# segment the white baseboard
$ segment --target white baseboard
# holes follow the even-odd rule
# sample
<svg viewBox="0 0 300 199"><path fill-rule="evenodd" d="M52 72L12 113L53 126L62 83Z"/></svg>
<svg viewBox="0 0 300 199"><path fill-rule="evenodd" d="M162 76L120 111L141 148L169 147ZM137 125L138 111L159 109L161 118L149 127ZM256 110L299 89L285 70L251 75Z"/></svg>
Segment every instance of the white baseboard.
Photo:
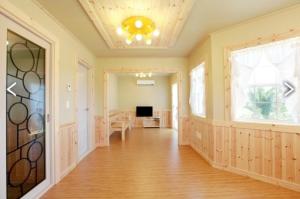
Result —
<svg viewBox="0 0 300 199"><path fill-rule="evenodd" d="M40 198L52 188L55 184L54 183L50 185L45 189L41 192L37 194L34 198L39 199Z"/></svg>
<svg viewBox="0 0 300 199"><path fill-rule="evenodd" d="M74 163L71 165L61 173L59 182L66 176L74 169L75 169L77 165L78 164Z"/></svg>

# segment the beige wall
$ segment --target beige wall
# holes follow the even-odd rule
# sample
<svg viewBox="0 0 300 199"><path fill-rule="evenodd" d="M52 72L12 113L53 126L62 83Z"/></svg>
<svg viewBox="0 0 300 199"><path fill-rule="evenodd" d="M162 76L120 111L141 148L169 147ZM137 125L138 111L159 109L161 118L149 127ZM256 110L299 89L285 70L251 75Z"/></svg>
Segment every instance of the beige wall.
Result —
<svg viewBox="0 0 300 199"><path fill-rule="evenodd" d="M225 105L224 70L224 48L230 46L244 43L250 41L252 41L260 37L266 37L271 36L274 34L286 33L291 29L300 29L300 5L292 7L260 17L251 20L237 25L226 28L211 34L209 38L203 42L193 51L189 57L189 63L190 69L198 64L203 60L208 60L209 74L208 82L209 86L208 95L208 115L208 119L220 120L224 120L225 110Z"/></svg>
<svg viewBox="0 0 300 199"><path fill-rule="evenodd" d="M60 124L70 123L75 121L75 102L74 104L75 96L75 78L77 67L76 60L78 57L87 61L90 65L95 66L96 58L83 44L68 31L56 22L53 18L48 15L36 5L33 1L29 0L10 0L10 2L27 15L36 23L37 23L44 28L47 29L50 34L55 36L59 41L60 52L59 57L59 76L60 94L59 92L60 104ZM71 92L67 92L67 84L71 84L72 88ZM70 102L70 107L68 110L66 107L66 102L68 99Z"/></svg>
<svg viewBox="0 0 300 199"><path fill-rule="evenodd" d="M286 32L291 29L300 28L300 11L300 5L296 6L242 23L221 30L213 33L204 41L194 49L188 58L139 58L125 57L100 58L96 59L92 53L83 45L68 31L56 22L53 18L49 16L34 3L30 0L10 0L13 4L29 16L34 21L42 26L58 38L60 47L59 75L60 79L60 124L72 122L75 120L74 90L75 92L76 58L79 57L84 59L91 65L96 67L95 75L96 115L103 115L103 74L104 70L115 68L127 68L134 67L147 68L151 67L164 68L175 68L183 72L183 103L184 115L189 112L188 102L189 90L189 86L188 71L205 60L208 74L207 113L207 118L217 120L224 120L224 81L223 72L224 47L249 41L261 37L269 36L273 34ZM72 86L72 91L68 92L66 87L69 82ZM65 108L67 99L71 104L70 109Z"/></svg>
<svg viewBox="0 0 300 199"><path fill-rule="evenodd" d="M118 96L119 96L118 100L119 108L122 110L135 110L136 106L153 106L154 110L171 110L171 87L169 79L169 76L159 76L148 78L155 81L155 86L138 86L136 82L137 78L133 76L119 76L118 79Z"/></svg>
<svg viewBox="0 0 300 199"><path fill-rule="evenodd" d="M213 60L212 58L213 80L213 91L214 101L213 99L214 109L213 114L215 120L224 120L224 93L225 95L224 86L224 47L226 47L254 40L260 37L266 37L271 36L274 34L278 34L287 32L291 29L300 29L300 4L298 6L267 15L263 17L257 18L241 24L216 32L211 35L212 43L212 52Z"/></svg>
<svg viewBox="0 0 300 199"><path fill-rule="evenodd" d="M189 72L194 68L204 62L205 63L206 83L206 118L208 119L212 119L213 117L213 103L212 87L213 83L212 78L211 51L211 41L210 37L205 40L198 46L193 51L190 55L189 58L189 69L188 67Z"/></svg>
<svg viewBox="0 0 300 199"><path fill-rule="evenodd" d="M104 72L105 70L120 69L140 68L141 69L157 68L158 69L167 70L171 69L181 71L183 75L183 111L184 115L188 115L188 82L187 63L188 63L186 58L150 58L146 57L142 58L137 58L125 57L123 58L118 57L114 58L97 58L96 79L96 114L102 116L103 114L103 84Z"/></svg>
<svg viewBox="0 0 300 199"><path fill-rule="evenodd" d="M108 95L109 109L111 111L120 109L119 108L119 90L118 78L116 74L110 74L109 77L109 91Z"/></svg>
<svg viewBox="0 0 300 199"><path fill-rule="evenodd" d="M178 82L177 77L177 75L176 74L172 74L171 76L170 74L169 80L171 87L172 85L173 84L174 84Z"/></svg>

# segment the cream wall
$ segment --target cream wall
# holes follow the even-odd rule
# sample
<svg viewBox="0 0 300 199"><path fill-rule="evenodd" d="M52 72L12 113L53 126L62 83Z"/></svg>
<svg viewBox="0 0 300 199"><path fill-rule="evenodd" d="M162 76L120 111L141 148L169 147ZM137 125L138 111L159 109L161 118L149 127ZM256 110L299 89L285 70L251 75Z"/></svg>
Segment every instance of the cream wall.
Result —
<svg viewBox="0 0 300 199"><path fill-rule="evenodd" d="M208 96L208 118L219 121L225 120L225 106L224 69L224 48L254 40L260 37L268 37L274 34L286 33L291 29L300 29L300 5L298 5L260 17L226 28L210 34L209 38L197 46L189 56L189 70L205 59L208 60L208 69L209 67L208 82L209 87Z"/></svg>
<svg viewBox="0 0 300 199"><path fill-rule="evenodd" d="M188 58L134 58L130 57L118 58L100 58L96 59L92 53L83 45L68 31L56 22L53 18L49 16L38 6L32 0L11 0L10 2L23 11L35 21L57 37L60 45L60 74L60 110L61 114L60 119L61 124L75 121L75 108L74 104L75 92L76 58L79 57L85 59L91 66L96 66L95 82L96 94L96 115L103 115L103 72L108 69L125 67L146 67L175 68L183 72L183 103L184 115L189 112L188 102L189 88L188 71L202 62L206 61L208 77L207 110L207 118L217 120L224 120L224 89L223 72L224 47L245 42L261 37L269 36L273 34L286 32L291 29L300 27L300 10L300 5L296 6L242 23L234 26L229 27L213 33L204 41L194 49ZM66 87L69 82L72 86L72 91L68 92ZM71 104L70 109L65 108L67 99Z"/></svg>
<svg viewBox="0 0 300 199"><path fill-rule="evenodd" d="M155 81L155 86L138 86L136 82L137 78L133 76L118 76L118 94L119 98L118 99L119 109L124 110L135 110L136 106L153 106L154 110L171 110L171 87L169 79L169 76L159 76L148 78Z"/></svg>
<svg viewBox="0 0 300 199"><path fill-rule="evenodd" d="M114 58L97 58L96 79L96 114L102 116L103 114L103 85L104 71L108 70L119 69L128 69L133 68L139 67L137 68L143 69L156 68L164 70L168 70L168 69L181 71L183 75L183 111L184 115L188 115L188 78L187 65L188 63L186 58L149 58L147 57L141 58L125 57L123 58L118 57Z"/></svg>
<svg viewBox="0 0 300 199"><path fill-rule="evenodd" d="M190 55L189 58L189 63L188 68L189 72L194 68L204 62L205 63L206 83L206 118L208 119L212 119L213 117L213 103L212 87L213 83L212 78L211 51L211 41L210 37L205 40L198 46L193 51Z"/></svg>
<svg viewBox="0 0 300 199"><path fill-rule="evenodd" d="M108 95L109 101L108 99L109 105L109 110L118 110L119 108L119 90L118 78L116 74L110 74L109 79L109 91Z"/></svg>
<svg viewBox="0 0 300 199"><path fill-rule="evenodd" d="M171 87L172 85L173 84L174 84L178 82L177 79L177 78L176 74L172 74L171 76L170 74L169 80Z"/></svg>
<svg viewBox="0 0 300 199"><path fill-rule="evenodd" d="M300 5L288 8L262 17L257 18L241 24L231 27L222 30L211 34L212 44L212 52L213 88L213 94L214 98L213 100L214 108L213 115L215 120L224 120L224 114L225 116L224 107L225 109L224 96L225 93L224 88L224 70L223 72L224 64L224 47L226 47L254 40L260 37L266 37L271 36L274 34L286 33L291 29L300 29Z"/></svg>
<svg viewBox="0 0 300 199"><path fill-rule="evenodd" d="M30 0L10 0L11 3L23 12L29 16L32 20L40 25L47 30L50 34L55 35L59 42L60 51L59 58L59 74L60 95L59 93L60 101L60 124L70 123L75 121L75 89L75 81L77 66L76 60L78 57L87 61L91 66L95 66L96 61L96 57L76 38L68 31L56 22L53 18L48 15L36 4ZM72 88L71 92L67 92L67 84L71 84ZM68 110L66 107L66 102L68 99L70 102L70 107Z"/></svg>

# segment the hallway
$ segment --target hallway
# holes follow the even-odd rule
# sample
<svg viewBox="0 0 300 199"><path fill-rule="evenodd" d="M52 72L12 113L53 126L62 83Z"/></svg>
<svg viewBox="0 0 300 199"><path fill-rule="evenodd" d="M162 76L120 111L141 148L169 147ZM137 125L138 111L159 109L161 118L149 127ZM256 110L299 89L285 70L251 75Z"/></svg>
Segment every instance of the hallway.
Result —
<svg viewBox="0 0 300 199"><path fill-rule="evenodd" d="M116 133L111 136L111 146L106 148L98 148L86 158L66 177L57 185L44 195L43 199L81 198L119 198L185 198L264 198L300 198L300 193L295 192L282 188L248 178L215 169L211 167L194 151L189 147L177 147L177 139L173 131L168 129L133 129L130 133L127 132L126 143L120 142L120 134Z"/></svg>

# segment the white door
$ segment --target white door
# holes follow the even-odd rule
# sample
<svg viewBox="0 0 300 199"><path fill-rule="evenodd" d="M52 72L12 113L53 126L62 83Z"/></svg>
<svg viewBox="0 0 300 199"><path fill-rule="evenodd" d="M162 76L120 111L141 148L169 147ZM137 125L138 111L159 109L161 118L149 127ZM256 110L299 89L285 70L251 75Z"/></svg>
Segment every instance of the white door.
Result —
<svg viewBox="0 0 300 199"><path fill-rule="evenodd" d="M49 122L45 119L49 113L50 103L49 90L50 92L49 71L50 45L45 41L28 30L0 14L0 111L0 177L0 198L34 198L44 190L51 184L50 162L51 158L50 148L51 138L49 128Z"/></svg>
<svg viewBox="0 0 300 199"><path fill-rule="evenodd" d="M78 110L77 114L78 122L78 150L79 160L83 158L87 153L89 149L89 139L88 118L89 114L88 99L88 68L81 64L79 64L78 68L78 72L77 79L78 77L77 88L77 105Z"/></svg>
<svg viewBox="0 0 300 199"><path fill-rule="evenodd" d="M177 83L173 84L172 85L172 127L177 130L178 130L178 87Z"/></svg>

